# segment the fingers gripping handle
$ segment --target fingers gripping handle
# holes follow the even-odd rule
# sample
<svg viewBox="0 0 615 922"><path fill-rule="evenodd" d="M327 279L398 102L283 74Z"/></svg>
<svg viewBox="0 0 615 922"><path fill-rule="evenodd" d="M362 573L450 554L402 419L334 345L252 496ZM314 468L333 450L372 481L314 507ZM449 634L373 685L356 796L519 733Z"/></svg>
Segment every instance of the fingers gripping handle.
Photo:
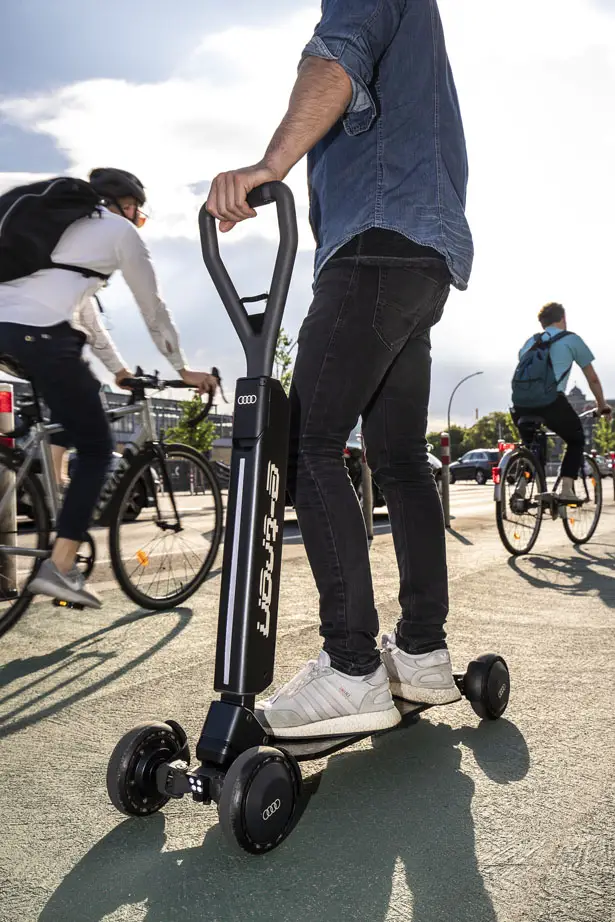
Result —
<svg viewBox="0 0 615 922"><path fill-rule="evenodd" d="M269 295L260 330L256 331L220 256L216 221L203 204L199 216L199 224L203 257L205 264L243 346L247 361L247 377L271 374L276 343L281 324L291 279L298 242L298 234L294 200L290 189L283 183L275 181L263 184L250 192L247 199L249 205L254 208L276 202L280 240Z"/></svg>

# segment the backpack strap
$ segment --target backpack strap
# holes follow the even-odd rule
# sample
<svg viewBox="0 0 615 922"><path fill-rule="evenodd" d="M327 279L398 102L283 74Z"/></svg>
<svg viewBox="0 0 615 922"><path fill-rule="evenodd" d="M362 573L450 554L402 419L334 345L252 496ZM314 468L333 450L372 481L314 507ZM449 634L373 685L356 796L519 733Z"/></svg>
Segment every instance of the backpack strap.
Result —
<svg viewBox="0 0 615 922"><path fill-rule="evenodd" d="M50 266L52 268L57 268L78 273L87 278L97 278L106 281L110 278L110 275L101 273L95 270L84 267L80 267L67 264L52 262Z"/></svg>
<svg viewBox="0 0 615 922"><path fill-rule="evenodd" d="M571 331L562 331L547 340L543 341L550 346L554 343L563 338L571 334L572 336Z"/></svg>

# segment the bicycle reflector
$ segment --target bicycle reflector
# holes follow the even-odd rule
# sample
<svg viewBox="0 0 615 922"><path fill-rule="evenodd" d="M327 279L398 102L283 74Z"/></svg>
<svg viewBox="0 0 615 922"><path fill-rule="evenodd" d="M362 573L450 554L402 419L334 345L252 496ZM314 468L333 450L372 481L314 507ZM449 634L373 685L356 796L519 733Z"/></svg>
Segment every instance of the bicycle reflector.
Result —
<svg viewBox="0 0 615 922"><path fill-rule="evenodd" d="M492 475L493 481L495 485L499 485L501 482L501 469L498 465L492 468Z"/></svg>
<svg viewBox="0 0 615 922"><path fill-rule="evenodd" d="M136 557L140 564L145 567L149 565L149 557L145 551L141 550L137 550Z"/></svg>
<svg viewBox="0 0 615 922"><path fill-rule="evenodd" d="M10 432L14 428L13 407L13 396L12 389L0 390L0 432ZM14 439L5 438L0 435L0 444L12 448L16 445Z"/></svg>

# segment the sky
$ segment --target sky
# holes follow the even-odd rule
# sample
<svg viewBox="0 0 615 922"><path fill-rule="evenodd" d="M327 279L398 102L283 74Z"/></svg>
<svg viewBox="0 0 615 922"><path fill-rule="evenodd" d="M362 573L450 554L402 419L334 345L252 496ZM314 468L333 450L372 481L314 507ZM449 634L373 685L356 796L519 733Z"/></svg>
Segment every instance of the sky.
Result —
<svg viewBox="0 0 615 922"><path fill-rule="evenodd" d="M208 0L182 0L180 17L165 0L105 0L103 19L100 5L73 0L24 0L3 6L0 39L0 191L31 179L62 173L85 176L92 167L111 164L136 172L147 186L153 216L143 232L152 251L163 294L175 318L190 364L207 369L216 363L229 387L245 368L240 346L201 260L196 216L216 172L258 161L284 113L300 54L319 18L319 4L302 0L235 0L227 5ZM615 0L515 0L439 0L464 119L470 163L468 214L475 241L476 259L468 292L452 292L442 321L433 331L433 373L430 428L443 426L450 393L460 378L477 370L484 373L463 385L455 396L452 420L468 424L478 414L508 407L510 380L520 345L537 330L536 313L545 301L560 300L568 310L569 326L588 341L608 396L615 398L615 363L611 360L615 330L610 272L614 234L615 92ZM241 296L266 291L277 248L275 216L266 208L223 240L222 251ZM109 330L129 363L168 373L120 276L102 293ZM294 336L310 304L314 244L308 225L305 162L301 162L287 179L296 196L300 244L284 325ZM580 370L570 380L587 390Z"/></svg>

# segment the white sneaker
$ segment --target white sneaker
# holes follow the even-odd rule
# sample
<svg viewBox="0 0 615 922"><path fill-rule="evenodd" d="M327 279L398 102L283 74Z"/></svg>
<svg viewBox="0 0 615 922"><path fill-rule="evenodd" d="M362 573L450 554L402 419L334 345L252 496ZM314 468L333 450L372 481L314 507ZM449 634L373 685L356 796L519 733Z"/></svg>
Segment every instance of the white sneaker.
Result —
<svg viewBox="0 0 615 922"><path fill-rule="evenodd" d="M278 738L301 738L374 732L394 727L402 719L393 701L386 672L382 665L372 674L365 676L349 676L333 668L328 653L321 651L316 661L310 661L295 677L272 696L256 705L255 714L264 727Z"/></svg>
<svg viewBox="0 0 615 922"><path fill-rule="evenodd" d="M390 635L383 635L382 659L389 677L391 691L394 696L413 703L423 703L434 705L451 703L461 699L461 694L454 680L448 649L440 649L424 654L408 654L397 647L395 631Z"/></svg>

